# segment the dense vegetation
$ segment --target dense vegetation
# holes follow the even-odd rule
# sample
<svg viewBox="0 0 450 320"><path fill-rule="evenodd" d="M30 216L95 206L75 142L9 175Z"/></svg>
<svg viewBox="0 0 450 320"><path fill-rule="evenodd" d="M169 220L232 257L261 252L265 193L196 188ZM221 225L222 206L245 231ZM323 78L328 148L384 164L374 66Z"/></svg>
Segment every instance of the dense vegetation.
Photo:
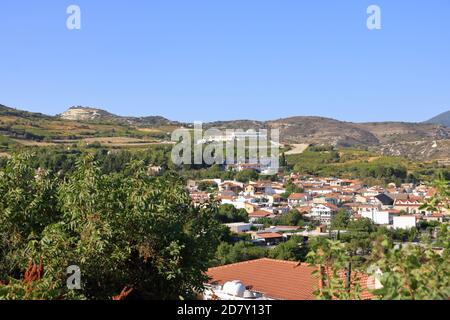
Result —
<svg viewBox="0 0 450 320"><path fill-rule="evenodd" d="M76 298L109 299L127 287L134 289L130 297L152 299L191 297L202 285L206 279L204 273L213 257L222 231L219 223L214 218L218 209L212 204L193 206L178 177L167 175L162 178L149 176L142 161L131 161L121 173L104 174L91 155L77 157L75 170L62 177L49 170L35 170L32 164L35 159L27 154L13 157L0 172L0 281L0 298L14 299L19 298ZM66 288L66 268L72 265L80 266L82 274L82 289L71 291ZM38 275L30 281L30 274L34 272ZM24 273L29 264L28 272Z"/></svg>
<svg viewBox="0 0 450 320"><path fill-rule="evenodd" d="M433 299L449 297L449 227L436 223L423 223L418 228L407 231L391 230L375 226L368 220L351 221L345 211L340 211L332 223L331 239L317 238L306 243L303 239L293 238L271 249L251 244L249 238L232 234L222 223L248 221L248 214L229 205L219 206L213 202L195 207L185 189L185 183L187 178L239 178L236 173L224 170L219 166L192 168L175 166L170 162L170 146L155 146L146 150L108 150L101 147L91 146L87 148L37 148L33 156L27 153L17 154L10 159L0 158L0 281L0 299L108 299L125 292L129 298L144 299L165 299L192 298L206 280L204 273L208 267L264 257L296 261L306 261L337 271L331 274L322 274L329 287L316 294L320 298L357 298L360 292L356 286L349 296L341 278L335 276L351 263L354 270L362 272L376 268L382 270L383 291L377 293L379 298ZM415 170L433 170L442 180L434 185L440 192L426 205L433 209L447 202L449 197L447 172L430 167L420 168L415 164L400 162L391 163L379 158L360 164L361 157L370 156L364 152L335 151L333 147L311 147L301 162L293 165L309 167L319 163L323 174L332 168L346 168L341 173L354 166L373 172L382 172L374 178L387 181L393 177L407 181L411 168L403 173L402 166L414 166ZM293 210L270 221L262 221L265 225L316 226L297 211ZM82 290L68 290L66 286L67 266L78 265L82 273ZM148 165L157 165L165 169L159 175L148 171ZM285 196L302 190L292 184L288 184ZM217 190L215 183L204 183L200 187L206 191ZM258 178L254 171L241 175L243 181ZM415 244L403 247L397 244L407 241ZM440 254L433 248L437 246L443 248Z"/></svg>
<svg viewBox="0 0 450 320"><path fill-rule="evenodd" d="M363 274L375 275L381 286L375 290L371 291L374 299L380 299L393 300L397 299L418 300L448 300L450 296L450 225L435 223L419 226L426 231L419 233L417 229L412 229L408 231L388 230L382 227L375 227L368 219L350 221L342 218L332 227L340 229L346 229L347 233L343 234L337 239L316 238L310 245L311 249L307 256L307 261L318 266L315 274L322 285L315 293L318 299L361 299L363 291L360 285L360 279ZM433 210L434 206L438 204L449 208L450 184L446 179L434 183L439 192L423 207ZM350 273L349 282L344 274ZM397 240L409 242L402 243Z"/></svg>
<svg viewBox="0 0 450 320"><path fill-rule="evenodd" d="M337 149L330 146L311 146L303 154L287 156L287 166L290 171L319 176L331 176L347 178L361 179L370 185L380 184L409 182L430 181L443 174L449 179L450 177L450 171L447 167L433 163L420 163L399 157L380 156L375 153L368 151L346 148Z"/></svg>

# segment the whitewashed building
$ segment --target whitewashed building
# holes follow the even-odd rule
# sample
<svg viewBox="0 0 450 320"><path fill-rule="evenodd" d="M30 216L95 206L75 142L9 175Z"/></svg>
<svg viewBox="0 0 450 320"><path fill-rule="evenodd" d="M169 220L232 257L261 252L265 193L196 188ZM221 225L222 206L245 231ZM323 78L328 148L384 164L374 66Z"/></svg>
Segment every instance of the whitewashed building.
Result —
<svg viewBox="0 0 450 320"><path fill-rule="evenodd" d="M397 216L393 218L393 228L396 229L403 229L407 230L416 227L416 217L413 215L405 215L401 216Z"/></svg>
<svg viewBox="0 0 450 320"><path fill-rule="evenodd" d="M382 211L376 210L373 210L369 211L361 211L361 215L363 218L367 218L371 220L374 224L381 225L392 225L394 220L394 217L398 215L398 213L394 211L388 211L390 210Z"/></svg>

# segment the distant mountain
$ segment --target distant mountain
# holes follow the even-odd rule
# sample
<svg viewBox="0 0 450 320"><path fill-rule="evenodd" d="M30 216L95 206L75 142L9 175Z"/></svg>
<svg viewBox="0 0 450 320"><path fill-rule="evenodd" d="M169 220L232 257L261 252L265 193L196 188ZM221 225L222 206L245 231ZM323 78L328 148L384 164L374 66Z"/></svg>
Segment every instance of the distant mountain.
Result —
<svg viewBox="0 0 450 320"><path fill-rule="evenodd" d="M68 110L57 116L58 117L65 120L82 121L105 120L114 120L120 117L103 110L94 108L75 106L68 109Z"/></svg>
<svg viewBox="0 0 450 320"><path fill-rule="evenodd" d="M270 128L279 128L282 141L297 143L319 143L343 146L354 146L359 145L364 146L378 144L378 139L372 133L359 127L356 123L345 122L329 118L319 117L301 116L303 117L293 117L284 119L280 119L267 122Z"/></svg>
<svg viewBox="0 0 450 320"><path fill-rule="evenodd" d="M204 124L204 128L255 130L266 129L279 129L281 142L287 144L325 144L337 146L370 149L386 155L401 156L422 160L433 160L450 159L450 111L435 118L441 121L436 125L433 119L424 123L390 122L358 123L347 122L323 117L305 116L300 116L268 121L243 120L210 122ZM115 136L126 135L130 126L139 130L157 134L163 139L167 139L167 134L177 127L191 127L191 125L167 119L159 116L139 117L120 116L101 109L80 106L72 107L58 116L50 116L18 110L0 105L0 134L16 137L22 133L24 126L37 129L42 136L62 137L69 136L82 136L87 133L102 131L102 136L107 136L108 132L114 132ZM68 120L73 121L71 125L59 123ZM76 129L64 129L69 126L78 128ZM111 124L116 126L111 130Z"/></svg>
<svg viewBox="0 0 450 320"><path fill-rule="evenodd" d="M345 147L367 148L385 155L404 156L412 159L425 160L434 159L438 160L450 158L450 128L438 124L395 122L360 123L346 122L322 117L300 116L263 122L259 121L244 120L216 122L207 124L207 127L216 127L222 129L241 129L245 130L249 127L255 129L271 129L276 128L280 130L280 138L283 143L300 144L328 144Z"/></svg>
<svg viewBox="0 0 450 320"><path fill-rule="evenodd" d="M396 122L355 123L336 120L329 118L309 116L299 116L263 122L247 120L228 121L208 123L206 127L215 127L223 129L245 129L250 128L259 129L263 128L268 129L276 128L280 130L281 140L287 143L321 143L342 146L367 146L396 143L433 140L450 139L450 128L435 124Z"/></svg>
<svg viewBox="0 0 450 320"><path fill-rule="evenodd" d="M16 109L5 106L1 104L0 105L0 117L3 116L12 116L17 117L30 119L35 118L50 118L52 117L39 113L34 113L26 111Z"/></svg>
<svg viewBox="0 0 450 320"><path fill-rule="evenodd" d="M95 108L79 106L75 106L70 108L66 111L59 115L57 115L58 118L66 120L79 121L101 121L114 122L122 124L134 125L139 126L151 126L174 125L179 125L179 122L172 121L160 116L133 117L121 116L116 115L104 110Z"/></svg>
<svg viewBox="0 0 450 320"><path fill-rule="evenodd" d="M450 111L447 111L423 123L439 124L448 127L450 127Z"/></svg>

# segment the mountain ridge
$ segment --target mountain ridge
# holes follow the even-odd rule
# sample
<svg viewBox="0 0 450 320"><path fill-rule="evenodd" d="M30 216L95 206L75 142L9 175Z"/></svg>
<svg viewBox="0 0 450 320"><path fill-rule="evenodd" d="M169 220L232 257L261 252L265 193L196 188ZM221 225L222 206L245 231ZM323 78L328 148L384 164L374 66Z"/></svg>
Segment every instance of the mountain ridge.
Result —
<svg viewBox="0 0 450 320"><path fill-rule="evenodd" d="M287 144L325 144L343 147L352 147L370 149L386 155L396 155L422 159L450 159L450 128L442 125L424 122L420 123L404 122L375 122L357 123L316 116L294 116L270 121L246 120L222 121L207 122L202 126L206 129L213 127L224 130L229 129L255 130L266 129L279 129L281 142ZM23 118L30 126L37 126L34 130L42 132L43 128L37 124L39 119L44 119L49 123L55 123L59 121L69 121L79 126L86 124L101 124L117 126L116 135L119 130L126 133L133 127L142 132L151 132L155 129L164 128L160 137L168 137L167 133L178 127L192 127L192 125L167 119L161 116L134 117L126 116L119 116L102 109L79 106L74 106L56 116L49 116L42 114L19 110L0 105L0 126L3 121L1 116ZM80 131L87 131L79 127Z"/></svg>
<svg viewBox="0 0 450 320"><path fill-rule="evenodd" d="M91 107L77 106L73 106L69 108L69 109L62 113L55 116L63 120L82 121L93 121L97 120L104 121L115 121L123 124L134 125L175 125L180 124L179 122L170 120L164 117L160 116L145 116L141 117L123 116L117 115L109 112L103 109L95 108Z"/></svg>
<svg viewBox="0 0 450 320"><path fill-rule="evenodd" d="M424 123L439 124L448 127L450 127L450 111L446 111L424 122Z"/></svg>

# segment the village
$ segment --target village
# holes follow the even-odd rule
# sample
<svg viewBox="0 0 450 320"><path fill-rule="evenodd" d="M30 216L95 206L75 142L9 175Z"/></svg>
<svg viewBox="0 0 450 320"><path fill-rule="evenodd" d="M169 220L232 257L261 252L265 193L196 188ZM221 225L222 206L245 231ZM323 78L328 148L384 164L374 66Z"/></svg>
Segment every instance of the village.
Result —
<svg viewBox="0 0 450 320"><path fill-rule="evenodd" d="M194 203L199 204L215 199L220 206L232 206L238 210L245 210L248 216L248 221L225 223L232 233L247 237L253 245L266 247L270 250L294 237L302 241L297 245L301 246L311 238L320 237L335 239L338 233L345 233L347 230L336 230L332 228L334 219L340 214L346 215L351 222L367 218L374 225L392 230L399 230L407 232L413 229L420 229L421 224L446 222L450 214L449 210L443 207L437 213L425 208L424 204L434 195L435 189L427 185L407 183L396 185L392 183L385 186L370 186L357 179L342 179L331 177L316 177L298 174L289 174L270 181L250 181L246 183L235 181L223 181L219 179L189 180L187 188ZM207 284L203 298L207 300L215 299L224 300L305 300L314 299L313 293L318 281L312 275L315 268L307 263L263 258L209 268L208 273L212 280ZM362 299L374 298L367 292L382 287L376 276L364 274L360 286L364 289ZM280 225L274 222L293 212L300 215L304 221L310 221L305 225ZM234 170L248 170L256 166L246 165L236 165ZM417 245L421 243L408 242Z"/></svg>
<svg viewBox="0 0 450 320"><path fill-rule="evenodd" d="M262 230L264 225L258 222L262 219L273 219L294 210L298 212L316 225L317 229L306 232L310 235L323 233L328 234L326 230L339 210L345 210L351 219L368 218L375 224L394 229L410 229L415 227L422 221L435 221L442 222L450 213L446 208L442 207L439 213L431 212L426 209L421 209L427 199L431 198L434 193L434 189L425 185L415 185L411 183L406 183L399 186L390 183L387 187L377 186L368 186L359 180L350 180L327 177L311 177L293 174L281 177L279 181L250 181L246 183L235 181L222 181L218 179L209 179L198 181L188 181L188 189L192 200L196 203L207 202L212 196L222 205L228 204L232 205L237 209L244 209L248 213L249 223L235 223L227 224L234 233L252 232L255 239L261 239L271 242L279 232L287 232L300 231L294 226L284 226ZM216 188L215 192L198 190L199 183L208 184ZM288 194L286 185L293 185L303 192ZM251 232L256 228L261 230Z"/></svg>

